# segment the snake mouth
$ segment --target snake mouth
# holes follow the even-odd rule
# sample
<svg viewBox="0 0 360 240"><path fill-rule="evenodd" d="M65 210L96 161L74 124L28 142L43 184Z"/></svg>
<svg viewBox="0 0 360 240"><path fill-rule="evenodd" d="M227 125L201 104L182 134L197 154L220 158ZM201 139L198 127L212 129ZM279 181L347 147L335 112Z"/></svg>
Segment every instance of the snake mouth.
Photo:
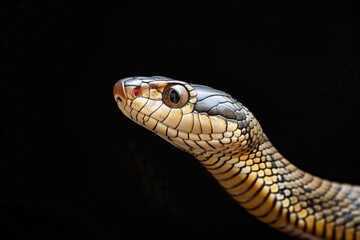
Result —
<svg viewBox="0 0 360 240"><path fill-rule="evenodd" d="M126 101L126 96L124 86L124 82L122 80L118 81L114 86L113 91L114 98L116 102L119 102Z"/></svg>

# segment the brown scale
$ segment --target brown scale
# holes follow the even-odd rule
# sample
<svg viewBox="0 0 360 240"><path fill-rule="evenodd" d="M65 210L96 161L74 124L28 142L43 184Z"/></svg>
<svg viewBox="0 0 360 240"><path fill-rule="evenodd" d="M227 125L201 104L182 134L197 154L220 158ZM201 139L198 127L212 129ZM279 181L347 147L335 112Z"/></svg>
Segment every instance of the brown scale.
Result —
<svg viewBox="0 0 360 240"><path fill-rule="evenodd" d="M167 141L198 159L228 193L236 201L250 213L270 226L291 236L302 239L331 239L360 240L360 187L319 178L299 169L283 157L271 143L263 131L259 123L250 111L227 93L205 86L188 83L158 76L152 77L136 77L123 79L117 82L114 87L114 96L118 106L125 115L142 126L156 133Z"/></svg>

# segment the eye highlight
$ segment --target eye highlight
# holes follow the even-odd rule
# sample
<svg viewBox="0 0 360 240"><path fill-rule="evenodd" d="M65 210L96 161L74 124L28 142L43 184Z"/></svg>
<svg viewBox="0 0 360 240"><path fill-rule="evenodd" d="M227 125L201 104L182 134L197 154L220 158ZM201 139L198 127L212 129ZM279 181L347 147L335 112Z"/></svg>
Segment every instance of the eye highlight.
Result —
<svg viewBox="0 0 360 240"><path fill-rule="evenodd" d="M180 85L170 85L166 87L163 92L163 102L168 106L172 108L180 108L182 107L187 103L189 98L189 94L187 90L184 86Z"/></svg>

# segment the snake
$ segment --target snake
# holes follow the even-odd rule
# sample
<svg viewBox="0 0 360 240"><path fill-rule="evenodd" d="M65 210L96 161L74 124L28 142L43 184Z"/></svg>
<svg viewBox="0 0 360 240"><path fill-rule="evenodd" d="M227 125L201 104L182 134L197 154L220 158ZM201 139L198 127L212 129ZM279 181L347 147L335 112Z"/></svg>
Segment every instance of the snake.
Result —
<svg viewBox="0 0 360 240"><path fill-rule="evenodd" d="M360 185L335 181L316 176L295 166L277 150L265 133L259 122L249 109L229 94L221 90L204 85L190 83L165 76L133 76L120 79L114 83L113 96L118 107L125 116L141 126L153 132L177 148L191 155L200 162L229 196L249 213L260 221L290 237L300 239L307 239L360 240Z"/></svg>

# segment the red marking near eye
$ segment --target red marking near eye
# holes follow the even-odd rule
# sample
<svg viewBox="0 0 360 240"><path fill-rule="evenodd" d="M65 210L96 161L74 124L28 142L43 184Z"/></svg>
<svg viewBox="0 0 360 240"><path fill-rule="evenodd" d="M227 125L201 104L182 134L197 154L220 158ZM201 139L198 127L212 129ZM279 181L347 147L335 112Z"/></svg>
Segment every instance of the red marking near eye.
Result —
<svg viewBox="0 0 360 240"><path fill-rule="evenodd" d="M136 97L140 97L142 94L140 87L135 87L133 90L133 95Z"/></svg>

